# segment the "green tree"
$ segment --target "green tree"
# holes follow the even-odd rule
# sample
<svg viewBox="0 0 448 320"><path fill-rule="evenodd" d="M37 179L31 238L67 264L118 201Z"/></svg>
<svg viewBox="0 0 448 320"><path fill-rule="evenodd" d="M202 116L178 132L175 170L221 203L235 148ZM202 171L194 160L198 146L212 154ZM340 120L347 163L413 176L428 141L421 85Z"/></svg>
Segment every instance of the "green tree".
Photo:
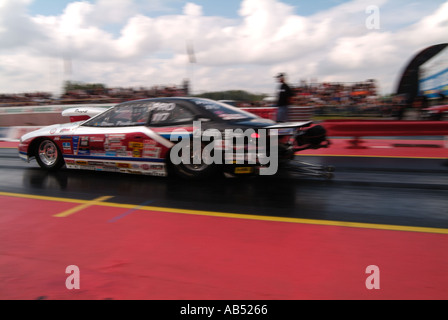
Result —
<svg viewBox="0 0 448 320"><path fill-rule="evenodd" d="M256 94L250 93L246 91L240 90L228 90L230 91L208 92L202 94L196 95L198 97L211 99L216 100L232 100L249 103L254 102L258 102L264 99L268 95L264 94Z"/></svg>
<svg viewBox="0 0 448 320"><path fill-rule="evenodd" d="M96 92L100 91L103 92L106 90L106 86L104 84L96 83L86 83L80 82L66 81L65 80L63 89L65 94L71 91L78 90L83 90L87 92L92 92L92 91Z"/></svg>

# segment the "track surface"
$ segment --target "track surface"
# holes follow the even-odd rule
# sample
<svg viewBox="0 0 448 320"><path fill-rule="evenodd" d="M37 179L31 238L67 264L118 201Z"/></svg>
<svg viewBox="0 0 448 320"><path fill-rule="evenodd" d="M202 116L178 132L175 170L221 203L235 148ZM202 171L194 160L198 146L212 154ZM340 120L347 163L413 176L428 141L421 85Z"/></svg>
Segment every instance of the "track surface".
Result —
<svg viewBox="0 0 448 320"><path fill-rule="evenodd" d="M0 150L0 244L0 298L9 299L322 299L448 299L448 169L444 156L446 149L422 148L420 156L407 155L402 157L370 156L361 150L339 149L331 154L309 153L298 158L303 161L336 166L335 179L328 181L318 178L302 177L288 171L280 172L279 176L197 182L98 172L63 170L57 173L43 172L35 163L27 164L17 159L17 151L6 144ZM65 286L65 268L69 265L78 265L82 273L81 290L68 290ZM381 272L381 289L368 291L365 282L368 275L365 271L368 265L377 265ZM433 158L430 151L443 152Z"/></svg>

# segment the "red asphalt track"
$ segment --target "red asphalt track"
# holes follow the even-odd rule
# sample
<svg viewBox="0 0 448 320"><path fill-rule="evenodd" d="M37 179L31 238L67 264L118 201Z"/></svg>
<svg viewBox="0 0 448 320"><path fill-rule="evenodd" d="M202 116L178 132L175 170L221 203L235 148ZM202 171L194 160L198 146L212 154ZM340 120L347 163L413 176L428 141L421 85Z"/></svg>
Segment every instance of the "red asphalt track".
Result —
<svg viewBox="0 0 448 320"><path fill-rule="evenodd" d="M0 192L0 299L68 299L236 300L367 299L448 299L448 229L403 228L387 226L273 218L158 208L125 206L115 203L113 198L91 202L80 200L37 197ZM391 141L367 141L368 149L346 149L346 141L337 139L329 149L306 152L327 156L367 156L448 158L446 148L411 147L387 148ZM80 272L80 289L68 290L64 284L68 276L65 271L69 265L78 265ZM371 264L379 267L379 289L366 289L366 269ZM423 143L443 145L443 141L403 141L399 143ZM15 147L7 143L0 143L0 147Z"/></svg>
<svg viewBox="0 0 448 320"><path fill-rule="evenodd" d="M406 140L384 139L362 139L358 148L352 146L349 139L341 139L335 138L331 140L331 145L328 149L306 150L299 153L301 155L345 156L362 157L377 157L400 158L418 158L441 159L448 159L448 141L438 140Z"/></svg>

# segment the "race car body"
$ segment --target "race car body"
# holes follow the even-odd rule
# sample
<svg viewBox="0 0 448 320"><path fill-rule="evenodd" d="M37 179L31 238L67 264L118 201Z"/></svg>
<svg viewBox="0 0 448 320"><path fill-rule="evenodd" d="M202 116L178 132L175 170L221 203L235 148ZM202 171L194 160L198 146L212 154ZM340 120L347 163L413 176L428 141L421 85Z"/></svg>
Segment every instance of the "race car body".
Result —
<svg viewBox="0 0 448 320"><path fill-rule="evenodd" d="M299 144L303 147L318 148L326 146L327 141L324 135L311 142L302 142L312 121L279 124L214 100L191 98L155 98L125 102L99 113L95 109L91 118L85 121L49 126L24 135L20 140L19 151L20 158L28 162L35 158L41 167L48 170L56 170L62 168L120 172L160 176L166 176L171 173L190 178L204 178L223 172L234 174L258 174L271 165L269 161L286 161L292 158ZM90 114L86 111L80 111L84 116Z"/></svg>

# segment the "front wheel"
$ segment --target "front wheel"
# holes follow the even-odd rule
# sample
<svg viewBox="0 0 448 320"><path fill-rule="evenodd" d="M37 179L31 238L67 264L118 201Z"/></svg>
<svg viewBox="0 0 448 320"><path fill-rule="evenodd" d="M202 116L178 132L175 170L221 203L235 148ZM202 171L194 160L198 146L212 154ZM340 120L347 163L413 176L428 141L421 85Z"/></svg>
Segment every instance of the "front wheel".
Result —
<svg viewBox="0 0 448 320"><path fill-rule="evenodd" d="M51 171L59 170L64 164L63 156L56 144L52 140L46 139L40 142L37 147L35 156L37 161L41 168Z"/></svg>

